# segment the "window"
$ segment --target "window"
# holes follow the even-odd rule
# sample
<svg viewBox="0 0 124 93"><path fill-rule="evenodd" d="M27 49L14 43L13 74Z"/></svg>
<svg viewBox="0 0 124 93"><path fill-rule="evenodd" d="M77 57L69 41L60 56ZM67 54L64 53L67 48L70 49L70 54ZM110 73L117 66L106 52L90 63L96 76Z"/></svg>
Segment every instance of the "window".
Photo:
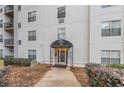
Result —
<svg viewBox="0 0 124 93"><path fill-rule="evenodd" d="M102 22L102 34L101 32L102 36L120 36L121 34L121 21L120 20L116 20L114 21L110 21Z"/></svg>
<svg viewBox="0 0 124 93"><path fill-rule="evenodd" d="M18 23L18 28L21 28L21 23Z"/></svg>
<svg viewBox="0 0 124 93"><path fill-rule="evenodd" d="M61 6L63 7L59 7L58 10L57 18L64 18L66 13L65 12L65 6Z"/></svg>
<svg viewBox="0 0 124 93"><path fill-rule="evenodd" d="M111 24L111 29L110 33L111 31L110 35L115 36L120 36L121 34L121 26L120 21L113 21Z"/></svg>
<svg viewBox="0 0 124 93"><path fill-rule="evenodd" d="M28 34L28 40L31 41L35 41L36 39L36 31L35 30L33 31L29 31Z"/></svg>
<svg viewBox="0 0 124 93"><path fill-rule="evenodd" d="M18 40L18 44L21 45L21 40Z"/></svg>
<svg viewBox="0 0 124 93"><path fill-rule="evenodd" d="M36 50L28 50L28 58L32 60L36 60Z"/></svg>
<svg viewBox="0 0 124 93"><path fill-rule="evenodd" d="M3 35L0 35L0 42L3 42Z"/></svg>
<svg viewBox="0 0 124 93"><path fill-rule="evenodd" d="M3 9L1 7L0 12L1 14L3 10Z"/></svg>
<svg viewBox="0 0 124 93"><path fill-rule="evenodd" d="M36 21L36 11L31 11L33 12L29 12L28 15L28 22L31 22Z"/></svg>
<svg viewBox="0 0 124 93"><path fill-rule="evenodd" d="M0 58L4 57L3 56L3 51L4 50L0 49Z"/></svg>
<svg viewBox="0 0 124 93"><path fill-rule="evenodd" d="M58 39L65 39L65 28L58 28Z"/></svg>
<svg viewBox="0 0 124 93"><path fill-rule="evenodd" d="M60 19L59 18L58 23L64 23L64 19Z"/></svg>
<svg viewBox="0 0 124 93"><path fill-rule="evenodd" d="M0 20L0 28L4 27L3 26L3 20Z"/></svg>
<svg viewBox="0 0 124 93"><path fill-rule="evenodd" d="M105 65L110 64L120 64L120 50L102 50L101 57L101 63Z"/></svg>
<svg viewBox="0 0 124 93"><path fill-rule="evenodd" d="M114 6L116 5L103 5L100 7L105 8Z"/></svg>
<svg viewBox="0 0 124 93"><path fill-rule="evenodd" d="M21 5L18 5L18 11L21 11Z"/></svg>

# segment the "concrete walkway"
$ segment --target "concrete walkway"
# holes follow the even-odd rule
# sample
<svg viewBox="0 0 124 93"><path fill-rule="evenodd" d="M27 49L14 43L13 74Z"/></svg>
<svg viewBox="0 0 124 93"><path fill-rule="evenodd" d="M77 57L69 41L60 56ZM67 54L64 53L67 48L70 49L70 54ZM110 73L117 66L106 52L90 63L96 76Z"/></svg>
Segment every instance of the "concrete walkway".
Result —
<svg viewBox="0 0 124 93"><path fill-rule="evenodd" d="M52 70L48 71L44 77L34 86L36 87L81 87L80 83L79 83L74 75L69 69L57 68L53 67L55 68L52 68Z"/></svg>

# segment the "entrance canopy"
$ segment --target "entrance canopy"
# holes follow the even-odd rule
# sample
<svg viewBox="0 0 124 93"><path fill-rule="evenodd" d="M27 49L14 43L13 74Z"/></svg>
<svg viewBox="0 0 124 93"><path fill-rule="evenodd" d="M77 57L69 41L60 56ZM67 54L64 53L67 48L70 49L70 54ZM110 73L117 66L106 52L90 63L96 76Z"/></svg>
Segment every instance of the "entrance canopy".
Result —
<svg viewBox="0 0 124 93"><path fill-rule="evenodd" d="M71 48L73 46L72 43L68 42L70 41L64 40L57 40L53 42L50 47L53 48Z"/></svg>
<svg viewBox="0 0 124 93"><path fill-rule="evenodd" d="M66 40L60 39L62 40L57 40L53 42L52 43L50 46L50 64L52 68L52 64L55 63L56 63L56 59L59 59L57 60L59 63L60 58L63 63L64 61L62 59L66 60L67 65L71 64L69 65L73 67L73 44ZM58 52L55 51L55 49L61 49L59 50L61 51L58 50ZM65 49L63 48L68 49L63 52L62 50Z"/></svg>

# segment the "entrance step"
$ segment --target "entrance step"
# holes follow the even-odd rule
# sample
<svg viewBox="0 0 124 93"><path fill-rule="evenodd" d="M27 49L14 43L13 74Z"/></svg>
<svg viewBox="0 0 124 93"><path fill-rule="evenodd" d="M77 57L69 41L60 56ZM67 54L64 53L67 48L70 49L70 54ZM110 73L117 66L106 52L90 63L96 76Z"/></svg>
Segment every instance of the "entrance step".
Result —
<svg viewBox="0 0 124 93"><path fill-rule="evenodd" d="M56 64L54 65L53 66L53 67L64 68L68 67L67 66L67 65Z"/></svg>

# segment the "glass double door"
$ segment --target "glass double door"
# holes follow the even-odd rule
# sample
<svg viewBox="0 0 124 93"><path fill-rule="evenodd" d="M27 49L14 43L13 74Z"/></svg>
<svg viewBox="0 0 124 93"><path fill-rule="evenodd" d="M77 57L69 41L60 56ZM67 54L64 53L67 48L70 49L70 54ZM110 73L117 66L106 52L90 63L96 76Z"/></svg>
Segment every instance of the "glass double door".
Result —
<svg viewBox="0 0 124 93"><path fill-rule="evenodd" d="M63 48L65 49L63 49L59 48L61 49L57 49L55 50L55 54L56 62L59 64L67 64L68 58L68 49Z"/></svg>

